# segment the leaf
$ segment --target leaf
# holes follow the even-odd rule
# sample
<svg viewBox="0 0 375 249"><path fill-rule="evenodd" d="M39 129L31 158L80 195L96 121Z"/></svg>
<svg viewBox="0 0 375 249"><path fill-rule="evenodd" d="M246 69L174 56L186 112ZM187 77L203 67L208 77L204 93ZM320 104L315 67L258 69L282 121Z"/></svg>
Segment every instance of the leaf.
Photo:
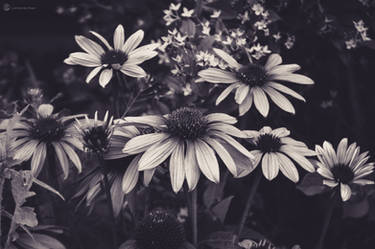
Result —
<svg viewBox="0 0 375 249"><path fill-rule="evenodd" d="M9 170L9 171L11 175L11 189L14 201L15 201L16 205L21 206L23 205L27 198L32 196L36 194L35 193L28 190L31 188L32 182L33 177L32 176L31 171L24 171L18 172L14 170Z"/></svg>
<svg viewBox="0 0 375 249"><path fill-rule="evenodd" d="M234 233L231 231L219 231L213 233L209 235L207 239L202 241L201 244L208 246L209 248L216 249L237 249L242 248L233 243Z"/></svg>
<svg viewBox="0 0 375 249"><path fill-rule="evenodd" d="M34 240L27 235L25 234L20 235L19 239L15 242L25 248L36 249L66 249L66 248L61 242L54 238L50 236L43 234L39 234L35 233L34 235L33 233Z"/></svg>
<svg viewBox="0 0 375 249"><path fill-rule="evenodd" d="M225 218L227 213L229 209L229 207L234 196L229 196L221 201L212 208L212 212L219 218L222 223L224 223Z"/></svg>
<svg viewBox="0 0 375 249"><path fill-rule="evenodd" d="M186 242L183 243L180 247L180 249L196 249L196 247L190 243L186 241Z"/></svg>
<svg viewBox="0 0 375 249"><path fill-rule="evenodd" d="M129 240L120 245L119 249L136 249L136 241L134 240Z"/></svg>
<svg viewBox="0 0 375 249"><path fill-rule="evenodd" d="M309 196L311 196L323 193L327 188L323 185L323 180L321 176L317 173L307 173L300 184L296 187L306 195Z"/></svg>
<svg viewBox="0 0 375 249"><path fill-rule="evenodd" d="M215 42L215 38L212 36L207 36L203 38L200 42L198 46L198 49L201 50L206 51L204 50L209 50L211 49L214 42Z"/></svg>
<svg viewBox="0 0 375 249"><path fill-rule="evenodd" d="M367 198L365 198L359 202L352 202L344 203L343 210L343 218L347 217L356 218L360 218L368 214L370 206Z"/></svg>
<svg viewBox="0 0 375 249"><path fill-rule="evenodd" d="M365 41L364 40L363 45L371 49L375 49L375 40L371 40L369 41Z"/></svg>
<svg viewBox="0 0 375 249"><path fill-rule="evenodd" d="M180 28L180 32L190 37L192 37L194 36L196 32L196 28L195 24L192 20L188 19L184 20L183 20Z"/></svg>
<svg viewBox="0 0 375 249"><path fill-rule="evenodd" d="M34 208L30 207L21 207L16 209L14 213L14 219L17 224L25 225L30 227L34 227L38 225L38 221L36 215L35 211L34 213Z"/></svg>
<svg viewBox="0 0 375 249"><path fill-rule="evenodd" d="M216 194L217 184L210 182L209 182L207 187L203 195L203 202L206 207L206 208L210 208L212 205L216 200Z"/></svg>

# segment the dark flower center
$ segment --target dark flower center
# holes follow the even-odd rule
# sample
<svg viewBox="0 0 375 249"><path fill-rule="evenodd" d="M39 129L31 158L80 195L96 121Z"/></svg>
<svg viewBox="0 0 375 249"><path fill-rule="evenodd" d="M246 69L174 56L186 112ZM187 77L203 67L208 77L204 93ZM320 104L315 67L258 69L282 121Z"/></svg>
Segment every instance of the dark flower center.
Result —
<svg viewBox="0 0 375 249"><path fill-rule="evenodd" d="M353 179L354 178L354 174L351 168L345 165L335 165L331 170L335 180L340 183L346 184L350 183Z"/></svg>
<svg viewBox="0 0 375 249"><path fill-rule="evenodd" d="M266 83L267 77L265 69L261 66L254 64L250 64L248 65L243 67L239 69L239 70L236 74L238 78L240 81L253 87L256 86L262 86Z"/></svg>
<svg viewBox="0 0 375 249"><path fill-rule="evenodd" d="M38 119L34 125L33 124L31 135L34 139L42 141L48 143L56 141L59 141L65 134L65 129L64 125L60 122L53 118L47 117L49 118L46 118Z"/></svg>
<svg viewBox="0 0 375 249"><path fill-rule="evenodd" d="M263 152L278 152L282 144L279 138L274 136L270 134L264 134L260 136L257 142L257 147Z"/></svg>
<svg viewBox="0 0 375 249"><path fill-rule="evenodd" d="M152 212L146 216L137 228L135 237L137 246L137 248L142 249L178 249L182 244L185 240L185 235L184 230L181 224L177 221L175 217L164 211L158 210Z"/></svg>
<svg viewBox="0 0 375 249"><path fill-rule="evenodd" d="M176 110L171 113L168 118L166 123L167 125L168 132L174 136L178 137L182 139L189 139L193 140L200 137L204 136L207 130L207 122L204 117L202 113L198 110L184 107Z"/></svg>
<svg viewBox="0 0 375 249"><path fill-rule="evenodd" d="M125 53L119 50L109 50L102 55L101 60L102 64L109 64L107 65L117 64L121 65L125 63L127 61L128 57Z"/></svg>
<svg viewBox="0 0 375 249"><path fill-rule="evenodd" d="M98 127L93 127L84 132L83 137L84 143L84 147L85 145L86 149L92 152L99 153L105 152L109 146L110 134L111 134L110 130L106 127L102 126L96 126Z"/></svg>

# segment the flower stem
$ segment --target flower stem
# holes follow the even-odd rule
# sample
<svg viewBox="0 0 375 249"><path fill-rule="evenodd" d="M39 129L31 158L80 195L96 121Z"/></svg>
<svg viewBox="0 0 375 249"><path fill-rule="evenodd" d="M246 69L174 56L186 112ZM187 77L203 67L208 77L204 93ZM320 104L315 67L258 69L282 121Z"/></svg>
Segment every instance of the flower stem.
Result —
<svg viewBox="0 0 375 249"><path fill-rule="evenodd" d="M195 188L194 190L190 192L191 198L191 215L190 213L192 228L192 235L193 245L197 247L198 243L198 237L197 212L197 191Z"/></svg>
<svg viewBox="0 0 375 249"><path fill-rule="evenodd" d="M319 249L323 249L324 243L324 242L328 229L333 213L335 207L338 199L338 195L335 193L334 192L332 199L329 204L328 209L325 216L323 225L317 246L314 248Z"/></svg>
<svg viewBox="0 0 375 249"><path fill-rule="evenodd" d="M259 169L257 169L255 173L254 179L250 190L249 193L245 208L244 208L239 225L238 225L237 229L233 238L233 242L235 245L238 241L243 229L245 224L248 217L249 212L253 203L253 201L261 179L262 177L262 171Z"/></svg>
<svg viewBox="0 0 375 249"><path fill-rule="evenodd" d="M106 170L104 167L104 163L105 163L103 158L100 154L99 158L102 167L103 181L104 191L105 191L108 208L108 209L110 213L112 224L112 235L113 249L117 249L117 238L116 223L116 219L114 213L111 195L110 191L110 187Z"/></svg>

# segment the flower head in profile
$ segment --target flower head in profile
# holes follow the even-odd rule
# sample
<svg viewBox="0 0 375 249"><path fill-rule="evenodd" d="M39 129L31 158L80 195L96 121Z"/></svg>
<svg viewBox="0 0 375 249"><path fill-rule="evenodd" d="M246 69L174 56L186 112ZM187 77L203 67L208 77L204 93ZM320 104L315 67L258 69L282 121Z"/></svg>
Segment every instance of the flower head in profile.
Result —
<svg viewBox="0 0 375 249"><path fill-rule="evenodd" d="M339 144L336 151L334 149L331 143L325 141L322 146L316 145L315 149L318 154L319 161L317 163L318 168L317 171L320 175L324 177L323 184L329 187L334 188L338 187L343 201L346 201L350 199L352 193L351 188L352 185L361 185L374 184L374 180L369 180L364 178L374 171L374 163L369 161L368 151L360 153L360 147L355 143L353 143L348 146L348 138L343 138Z"/></svg>
<svg viewBox="0 0 375 249"><path fill-rule="evenodd" d="M90 31L90 33L97 37L105 46L104 48L96 42L83 36L78 35L74 37L78 45L86 52L79 52L71 53L68 58L64 60L65 63L71 65L80 65L95 68L87 75L86 82L89 83L100 71L99 84L104 88L109 82L113 75L113 70L117 70L128 76L137 78L146 76L146 72L138 65L145 61L154 57L158 54L155 50L158 46L158 44L150 44L138 47L142 41L144 36L144 32L139 30L133 34L125 41L124 29L122 25L118 25L114 33L113 42L115 47L112 47L104 37L94 31Z"/></svg>
<svg viewBox="0 0 375 249"><path fill-rule="evenodd" d="M231 70L224 70L216 68L208 68L197 73L200 78L196 82L204 82L229 84L216 100L216 106L222 101L235 89L235 100L239 107L239 115L241 116L250 110L253 103L258 111L265 117L269 114L269 103L266 95L279 107L283 110L290 113L295 113L295 109L291 103L282 93L286 94L303 101L306 101L301 95L277 81L283 81L306 85L314 84L313 80L303 75L294 73L301 68L296 64L289 64L281 65L282 59L280 55L276 54L271 54L264 66L251 63L244 65L239 64L235 59L223 50L214 48L215 53L225 61L229 66Z"/></svg>
<svg viewBox="0 0 375 249"><path fill-rule="evenodd" d="M239 247L246 249L276 249L276 247L269 241L265 239L261 240L258 242L248 239L246 239L238 243Z"/></svg>
<svg viewBox="0 0 375 249"><path fill-rule="evenodd" d="M165 116L152 115L137 117L129 117L124 120L137 126L151 127L156 131L151 133L134 137L124 147L123 152L127 154L137 154L142 153L139 162L139 169L140 171L153 169L164 162L169 161L169 169L172 187L176 193L181 189L185 178L191 191L197 186L201 171L209 180L217 183L220 179L219 163L216 157L215 152L234 176L238 176L243 170L247 170L253 166L252 162L253 156L238 142L232 137L246 137L243 132L233 126L237 121L235 118L223 113L213 113L205 115L197 109L191 108L180 108Z"/></svg>
<svg viewBox="0 0 375 249"><path fill-rule="evenodd" d="M25 161L31 159L31 170L34 176L38 176L45 162L48 153L54 153L58 160L63 172L65 180L68 176L69 172L69 159L80 172L82 167L80 160L74 149L82 149L82 145L78 139L74 136L75 132L75 129L72 124L75 118L81 116L81 115L70 116L62 117L58 114L53 114L53 106L49 104L43 104L38 107L36 118L21 118L15 125L12 132L12 136L16 141L11 145L14 152L14 160Z"/></svg>
<svg viewBox="0 0 375 249"><path fill-rule="evenodd" d="M267 180L272 180L277 176L280 171L293 182L299 182L299 175L296 167L294 163L295 162L301 166L301 167L310 172L314 172L315 168L306 157L315 155L316 153L308 148L305 143L292 139L294 138L289 137L290 131L283 127L272 130L270 127L266 126L259 131L251 130L246 130L244 131L248 136L255 147L255 149L250 151L255 157L255 166L261 163L263 174Z"/></svg>

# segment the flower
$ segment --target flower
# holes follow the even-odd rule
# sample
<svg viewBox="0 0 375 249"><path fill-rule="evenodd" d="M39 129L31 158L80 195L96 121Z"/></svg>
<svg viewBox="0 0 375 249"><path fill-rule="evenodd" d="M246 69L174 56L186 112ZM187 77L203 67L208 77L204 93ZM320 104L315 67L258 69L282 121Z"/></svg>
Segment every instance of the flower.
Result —
<svg viewBox="0 0 375 249"><path fill-rule="evenodd" d="M41 104L37 110L37 118L22 118L15 125L12 132L12 136L16 140L11 146L14 151L14 160L26 161L31 158L31 170L34 176L38 176L45 162L46 157L48 153L55 153L63 172L65 180L68 176L69 172L69 159L72 162L79 172L81 172L82 168L80 160L74 149L76 148L82 150L82 145L79 140L75 137L75 130L72 124L73 119L82 115L69 116L65 117L59 117L59 114L52 114L54 107L49 104Z"/></svg>
<svg viewBox="0 0 375 249"><path fill-rule="evenodd" d="M299 174L293 162L294 161L306 170L313 173L316 170L312 164L306 157L315 155L316 153L308 148L304 143L289 137L290 131L283 127L272 130L268 125L258 131L252 130L248 130L242 131L249 136L251 142L255 145L255 149L250 151L255 157L254 167L261 163L263 174L265 178L271 181L277 176L280 170L289 179L294 182L299 182Z"/></svg>
<svg viewBox="0 0 375 249"><path fill-rule="evenodd" d="M194 9L189 10L185 7L183 7L183 13L180 15L183 17L189 18L192 17L193 13L194 13Z"/></svg>
<svg viewBox="0 0 375 249"><path fill-rule="evenodd" d="M156 210L148 214L140 223L136 229L135 242L137 249L177 249L181 248L185 241L185 234L183 226L178 222L176 218L167 212L160 210Z"/></svg>
<svg viewBox="0 0 375 249"><path fill-rule="evenodd" d="M64 60L65 63L71 65L81 65L87 67L95 67L87 76L86 81L88 84L100 71L99 84L104 88L109 82L113 75L113 70L117 70L128 76L137 78L146 76L146 72L142 68L137 65L156 56L158 52L154 51L158 46L157 43L145 45L137 48L143 39L144 35L143 30L139 30L133 34L125 41L124 29L122 25L118 25L114 33L114 48L112 48L106 39L102 36L94 31L89 32L95 36L105 45L106 49L94 41L78 34L75 39L78 44L85 52L79 52L71 53L68 58Z"/></svg>
<svg viewBox="0 0 375 249"><path fill-rule="evenodd" d="M232 70L231 71L214 68L209 68L198 72L199 79L195 82L201 82L206 81L212 83L219 83L230 84L219 96L216 101L216 106L223 100L235 89L235 100L239 107L239 115L242 116L251 108L253 101L258 111L265 117L269 114L269 103L267 99L266 94L270 97L273 102L283 110L294 114L295 110L293 106L287 98L280 93L281 92L303 101L306 101L301 95L289 88L274 81L286 81L299 84L307 85L314 84L313 80L303 75L294 73L301 68L296 64L289 64L281 65L282 59L280 55L276 54L271 54L266 62L265 66L251 63L244 65L239 64L234 58L221 49L214 48L215 53L219 56L226 62Z"/></svg>
<svg viewBox="0 0 375 249"><path fill-rule="evenodd" d="M338 145L336 153L331 143L326 141L323 143L323 147L316 145L315 150L318 154L319 161L316 163L318 167L317 172L324 177L323 184L332 188L339 187L342 200L346 201L350 199L352 192L350 186L355 184L360 185L374 184L373 180L362 179L374 171L374 162L369 163L367 162L369 158L368 151L360 153L360 147L355 143L353 143L348 146L348 138L343 138Z"/></svg>
<svg viewBox="0 0 375 249"><path fill-rule="evenodd" d="M254 248L263 249L276 249L276 247L269 241L265 239L258 241L260 242L255 242L255 241L248 239L246 239L238 243L239 247L241 247L245 249L256 249Z"/></svg>
<svg viewBox="0 0 375 249"><path fill-rule="evenodd" d="M235 176L252 167L252 163L253 155L232 137L245 137L243 132L233 126L237 121L235 118L223 113L212 113L204 116L199 110L191 108L180 108L165 116L152 115L137 117L129 117L125 119L126 121L139 126L153 127L155 132L135 137L125 144L123 152L127 154L136 154L143 153L139 161L139 169L140 171L153 169L164 162L170 157L169 162L169 169L172 187L176 193L180 190L186 177L190 191L195 188L199 179L200 171L211 181L218 183L220 178L220 174L219 165L215 153L217 153L231 173Z"/></svg>

